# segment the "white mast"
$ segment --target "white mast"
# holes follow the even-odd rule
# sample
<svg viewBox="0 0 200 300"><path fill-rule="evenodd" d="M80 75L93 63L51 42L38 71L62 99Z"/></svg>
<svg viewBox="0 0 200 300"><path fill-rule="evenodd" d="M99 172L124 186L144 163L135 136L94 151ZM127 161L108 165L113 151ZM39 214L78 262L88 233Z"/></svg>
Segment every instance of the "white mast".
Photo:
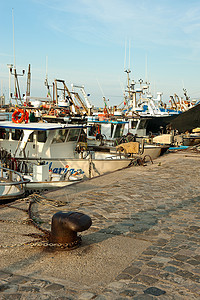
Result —
<svg viewBox="0 0 200 300"><path fill-rule="evenodd" d="M16 68L15 53L15 47L14 32L14 16L13 7L12 9L12 16L13 30L13 49L14 63L14 70Z"/></svg>
<svg viewBox="0 0 200 300"><path fill-rule="evenodd" d="M14 66L14 70L13 68L14 76L14 84L15 93L14 95L16 100L17 98L17 88L16 83L17 85L16 80L16 75L17 77L16 72L16 66L15 51L15 46L14 31L14 10L12 7L12 15L13 31L13 50Z"/></svg>
<svg viewBox="0 0 200 300"><path fill-rule="evenodd" d="M130 56L131 42L129 38L129 40L129 71L130 69Z"/></svg>
<svg viewBox="0 0 200 300"><path fill-rule="evenodd" d="M125 39L125 50L124 63L124 72L126 69L126 45L127 41Z"/></svg>

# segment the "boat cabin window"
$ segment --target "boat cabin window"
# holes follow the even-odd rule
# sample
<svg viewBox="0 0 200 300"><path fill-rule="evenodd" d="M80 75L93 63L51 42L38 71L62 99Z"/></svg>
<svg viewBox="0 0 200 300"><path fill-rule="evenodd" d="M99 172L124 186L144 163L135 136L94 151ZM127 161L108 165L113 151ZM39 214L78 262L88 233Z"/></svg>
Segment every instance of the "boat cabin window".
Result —
<svg viewBox="0 0 200 300"><path fill-rule="evenodd" d="M112 138L114 128L114 124L111 124L111 136Z"/></svg>
<svg viewBox="0 0 200 300"><path fill-rule="evenodd" d="M47 132L43 130L39 131L37 133L37 140L38 142L42 142L45 143L47 139Z"/></svg>
<svg viewBox="0 0 200 300"><path fill-rule="evenodd" d="M29 137L28 140L28 142L33 142L33 132L32 132Z"/></svg>
<svg viewBox="0 0 200 300"><path fill-rule="evenodd" d="M66 137L68 134L68 130L64 129L58 129L60 130L56 130L55 133L54 137L52 141L52 144L58 143L62 143L65 142Z"/></svg>
<svg viewBox="0 0 200 300"><path fill-rule="evenodd" d="M11 129L12 140L17 140L17 141L21 139L23 134L23 130L19 129Z"/></svg>
<svg viewBox="0 0 200 300"><path fill-rule="evenodd" d="M83 131L85 130L81 129L80 137L79 138L79 142L87 142L87 134Z"/></svg>
<svg viewBox="0 0 200 300"><path fill-rule="evenodd" d="M145 119L141 119L139 125L138 129L145 129L147 124L147 120Z"/></svg>
<svg viewBox="0 0 200 300"><path fill-rule="evenodd" d="M101 125L97 124L99 125L96 124L94 125L92 125L89 130L89 136L96 136L97 134L101 134Z"/></svg>
<svg viewBox="0 0 200 300"><path fill-rule="evenodd" d="M115 138L121 137L123 134L124 128L124 124L117 124L115 132L114 137Z"/></svg>
<svg viewBox="0 0 200 300"><path fill-rule="evenodd" d="M77 141L79 137L80 133L80 129L76 128L72 129L69 130L69 134L67 140L68 141Z"/></svg>
<svg viewBox="0 0 200 300"><path fill-rule="evenodd" d="M5 128L1 128L0 131L0 139L4 139L8 140L9 138L9 129Z"/></svg>
<svg viewBox="0 0 200 300"><path fill-rule="evenodd" d="M136 129L137 123L138 125L138 120L132 120L131 123L131 129Z"/></svg>

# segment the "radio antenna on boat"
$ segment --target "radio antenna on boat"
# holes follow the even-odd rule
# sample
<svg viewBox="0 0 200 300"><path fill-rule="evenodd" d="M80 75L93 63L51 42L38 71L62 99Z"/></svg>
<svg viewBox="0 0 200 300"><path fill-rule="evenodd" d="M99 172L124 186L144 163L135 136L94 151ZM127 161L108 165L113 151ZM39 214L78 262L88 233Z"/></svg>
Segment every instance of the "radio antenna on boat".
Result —
<svg viewBox="0 0 200 300"><path fill-rule="evenodd" d="M96 79L100 89L102 93L103 98L105 96L102 88L98 80L99 79Z"/></svg>
<svg viewBox="0 0 200 300"><path fill-rule="evenodd" d="M126 59L127 45L127 38L125 41L125 48L124 63L124 71L126 71ZM128 65L128 69L130 69L131 55L130 56L131 48L131 41L129 38L129 56L128 60L129 58Z"/></svg>
<svg viewBox="0 0 200 300"><path fill-rule="evenodd" d="M124 62L124 72L126 68L126 52L127 40L125 40L125 49Z"/></svg>
<svg viewBox="0 0 200 300"><path fill-rule="evenodd" d="M148 66L147 59L147 55L146 53L145 62L145 80L147 84L148 82Z"/></svg>
<svg viewBox="0 0 200 300"><path fill-rule="evenodd" d="M11 67L10 72L13 76L14 74L14 83L15 93L14 97L15 95L16 104L18 104L17 101L17 99L19 99L22 105L21 93L20 95L20 89L19 85L18 76L23 76L25 74L25 70L22 71L22 74L17 74L16 70L16 66L15 49L14 32L14 10L12 7L12 14L13 30L13 49L14 61L14 65L13 72L12 74L12 69Z"/></svg>
<svg viewBox="0 0 200 300"><path fill-rule="evenodd" d="M14 75L16 72L16 67L15 52L15 46L14 31L14 10L12 7L12 17L13 33L13 52L14 66L13 65L14 69ZM16 100L17 93L16 80L16 76L14 76L14 84L15 94L15 98Z"/></svg>
<svg viewBox="0 0 200 300"><path fill-rule="evenodd" d="M48 56L46 56L46 79L48 79Z"/></svg>
<svg viewBox="0 0 200 300"><path fill-rule="evenodd" d="M130 54L131 44L131 40L129 38L129 71L130 69Z"/></svg>
<svg viewBox="0 0 200 300"><path fill-rule="evenodd" d="M27 85L26 96L30 96L30 92L31 78L30 63L28 67L27 81Z"/></svg>
<svg viewBox="0 0 200 300"><path fill-rule="evenodd" d="M12 16L13 30L13 49L14 63L14 70L16 68L15 53L15 47L14 32L14 14L13 10L14 10L12 7Z"/></svg>
<svg viewBox="0 0 200 300"><path fill-rule="evenodd" d="M47 88L47 97L49 97L51 103L52 99L50 91L50 87L48 83L48 56L46 56L46 74L45 83L44 83Z"/></svg>

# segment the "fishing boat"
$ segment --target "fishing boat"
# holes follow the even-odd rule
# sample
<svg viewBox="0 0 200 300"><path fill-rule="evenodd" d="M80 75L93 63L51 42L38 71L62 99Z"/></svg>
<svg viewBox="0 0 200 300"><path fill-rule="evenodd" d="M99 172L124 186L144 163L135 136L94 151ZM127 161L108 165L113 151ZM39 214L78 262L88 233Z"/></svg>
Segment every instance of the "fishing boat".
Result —
<svg viewBox="0 0 200 300"><path fill-rule="evenodd" d="M169 123L169 127L174 130L178 130L180 134L181 133L185 133L187 131L191 132L194 129L198 127L200 127L200 105L198 102L196 105L179 115L175 118Z"/></svg>
<svg viewBox="0 0 200 300"><path fill-rule="evenodd" d="M123 112L126 116L130 116L136 114L145 122L146 135L165 133L167 132L167 128L170 124L174 128L182 132L183 128L190 127L191 129L191 123L195 123L197 128L198 124L194 122L197 120L198 116L192 119L192 115L199 110L194 108L197 104L197 100L190 100L190 97L188 97L186 89L183 89L184 93L184 97L178 97L175 93L174 96L170 96L169 104L163 102L162 97L162 93L160 92L157 93L157 98L154 98L150 91L150 84L146 79L145 81L141 79L137 82L133 80L130 80L130 70L124 70L127 74L127 88L124 94ZM187 124L190 123L190 126ZM188 121L186 117L188 117Z"/></svg>
<svg viewBox="0 0 200 300"><path fill-rule="evenodd" d="M48 172L55 175L64 175L59 179L61 179L68 174L71 176L76 175L82 176L82 179L86 179L98 176L127 167L131 163L132 159L126 155L119 155L119 153L112 153L99 157L95 151L88 151L87 146L87 142L81 141L84 125L74 124L38 123L17 123L4 121L0 123L0 143L1 147L12 155L12 162L14 169L17 168L24 174L32 172L33 173L33 165L48 166ZM41 181L48 181L50 174L46 175L47 170L43 167L41 167L41 172L46 179ZM28 167L32 169L31 171L27 171ZM20 169L20 161L23 168ZM55 177L52 181L56 182Z"/></svg>
<svg viewBox="0 0 200 300"><path fill-rule="evenodd" d="M117 117L104 114L99 114L99 115L88 117L87 137L88 143L88 147L93 150L100 156L102 152L111 153L121 148L117 147L123 144L124 150L126 147L126 153L134 155L143 159L146 156L147 160L152 159L152 160L160 156L168 146L160 145L147 142L147 139L145 127L145 122L143 122L141 118L126 118L117 116ZM137 149L132 145L133 141L137 145ZM127 148L125 144L130 144ZM133 146L133 150L131 147Z"/></svg>
<svg viewBox="0 0 200 300"><path fill-rule="evenodd" d="M192 146L200 144L200 128L198 127L194 129L193 129L191 133L188 131L184 134L182 136L183 142L182 144L186 146Z"/></svg>

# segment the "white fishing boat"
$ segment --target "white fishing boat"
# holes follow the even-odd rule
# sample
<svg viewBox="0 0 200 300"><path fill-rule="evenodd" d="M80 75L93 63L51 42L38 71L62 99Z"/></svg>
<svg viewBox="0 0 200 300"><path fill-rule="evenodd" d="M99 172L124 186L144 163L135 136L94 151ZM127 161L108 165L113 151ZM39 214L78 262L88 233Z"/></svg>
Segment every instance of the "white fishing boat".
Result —
<svg viewBox="0 0 200 300"><path fill-rule="evenodd" d="M81 142L81 135L84 127L83 125L69 124L41 123L16 123L4 121L5 122L0 122L0 146L12 155L14 167L18 167L20 160L27 169L31 166L33 174L33 165L38 166L48 165L48 175L44 167L41 168L42 176L44 176L46 180L38 180L38 182L47 181L45 182L51 181L51 184L60 185L55 181L62 181L61 179L69 174L68 181L72 182L72 176L76 179L85 179L90 178L121 169L128 166L132 160L125 155L120 155L116 152L109 155L99 157L95 151L87 152L87 143ZM62 177L55 180L49 180L50 174L54 176L58 175ZM32 172L20 169L23 174Z"/></svg>
<svg viewBox="0 0 200 300"><path fill-rule="evenodd" d="M100 115L88 117L87 138L89 147L95 150L97 157L97 154L100 158L102 153L107 151L107 154L102 154L108 156L120 148L117 146L123 145L129 153L127 152L125 153L134 155L143 159L146 156L147 160L152 159L152 160L160 156L165 146L162 145L146 143L144 142L146 137L145 123L141 118L135 119L134 118L128 119L127 117L125 121L122 117L120 121L119 117L115 118L114 116L110 117L106 117L104 114L100 114ZM126 144L130 142L136 142L136 144L130 144L126 148ZM137 149L136 150L135 145L137 145Z"/></svg>

